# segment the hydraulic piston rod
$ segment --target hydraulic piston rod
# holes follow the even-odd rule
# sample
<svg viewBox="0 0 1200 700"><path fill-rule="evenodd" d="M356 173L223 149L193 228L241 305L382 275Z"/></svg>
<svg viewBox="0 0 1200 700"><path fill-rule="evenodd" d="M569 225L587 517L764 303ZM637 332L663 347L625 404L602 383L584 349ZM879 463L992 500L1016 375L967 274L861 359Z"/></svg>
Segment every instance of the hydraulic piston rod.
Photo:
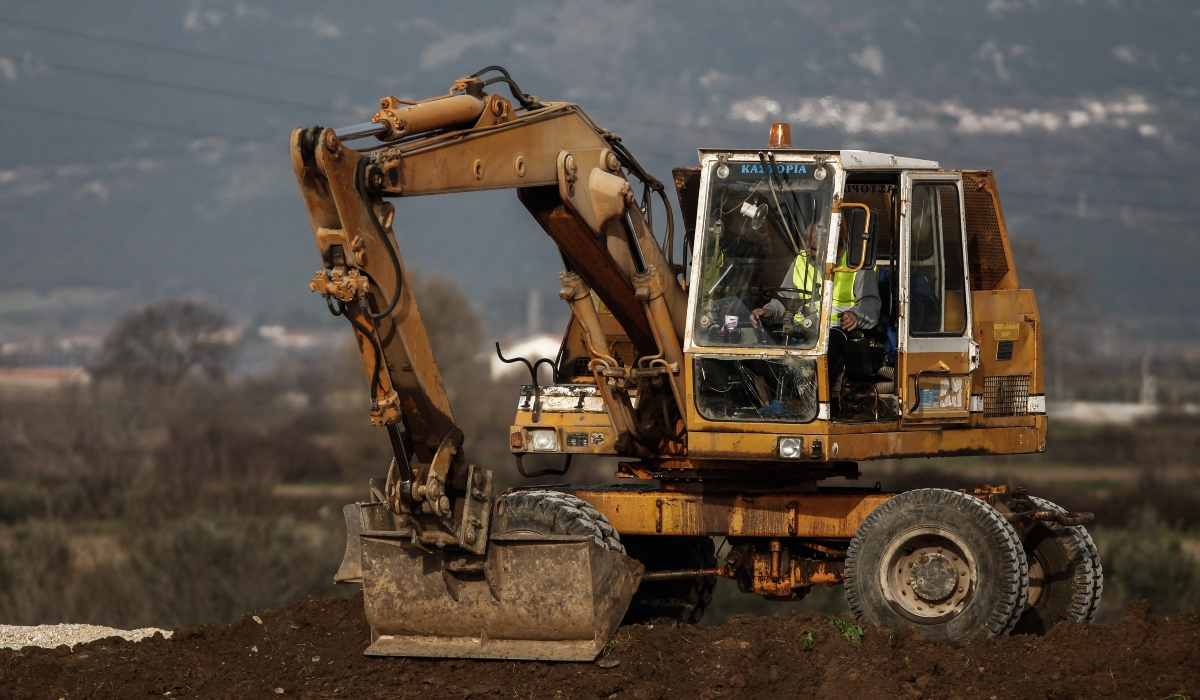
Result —
<svg viewBox="0 0 1200 700"><path fill-rule="evenodd" d="M374 122L368 122L337 128L333 131L340 141L347 141L359 139L384 133L388 127L382 123Z"/></svg>

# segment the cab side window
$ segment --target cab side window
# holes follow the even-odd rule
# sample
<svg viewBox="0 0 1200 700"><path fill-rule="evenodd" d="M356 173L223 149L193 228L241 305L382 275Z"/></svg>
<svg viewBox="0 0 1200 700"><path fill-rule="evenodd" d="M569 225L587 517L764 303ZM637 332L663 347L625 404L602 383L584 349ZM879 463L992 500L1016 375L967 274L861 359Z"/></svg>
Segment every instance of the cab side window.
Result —
<svg viewBox="0 0 1200 700"><path fill-rule="evenodd" d="M912 195L912 210L909 252L909 335L962 335L966 326L965 274L963 264L963 247L958 189L954 183L914 183Z"/></svg>

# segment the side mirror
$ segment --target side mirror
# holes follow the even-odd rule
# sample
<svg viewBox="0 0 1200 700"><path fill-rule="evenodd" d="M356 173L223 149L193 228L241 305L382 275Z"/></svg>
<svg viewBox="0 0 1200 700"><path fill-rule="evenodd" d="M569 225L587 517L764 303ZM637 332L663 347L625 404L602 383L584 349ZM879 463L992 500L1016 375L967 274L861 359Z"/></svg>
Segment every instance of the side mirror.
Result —
<svg viewBox="0 0 1200 700"><path fill-rule="evenodd" d="M849 238L846 250L848 268L855 271L875 266L877 257L877 223L879 218L877 209L868 209L864 204L842 203L843 215L846 219Z"/></svg>

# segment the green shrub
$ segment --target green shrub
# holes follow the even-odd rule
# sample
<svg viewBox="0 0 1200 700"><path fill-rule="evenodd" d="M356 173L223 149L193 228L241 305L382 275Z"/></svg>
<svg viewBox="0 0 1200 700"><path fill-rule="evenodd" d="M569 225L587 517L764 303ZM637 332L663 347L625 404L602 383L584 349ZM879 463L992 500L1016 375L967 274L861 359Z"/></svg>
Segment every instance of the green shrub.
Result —
<svg viewBox="0 0 1200 700"><path fill-rule="evenodd" d="M46 498L42 490L30 485L21 483L6 483L0 486L0 523L5 524L19 523L28 519L41 516L45 513L46 503Z"/></svg>
<svg viewBox="0 0 1200 700"><path fill-rule="evenodd" d="M150 619L159 625L182 627L207 622L224 625L249 611L283 605L308 596L338 594L331 580L341 560L344 538L340 528L314 524L301 524L289 517L263 518L196 514L140 532L130 538L129 547L131 572L140 583Z"/></svg>
<svg viewBox="0 0 1200 700"><path fill-rule="evenodd" d="M1169 527L1158 520L1154 510L1146 509L1130 529L1103 531L1096 533L1101 549L1105 581L1105 598L1115 597L1122 608L1130 600L1146 600L1158 615L1171 615L1200 608L1200 563L1181 547L1186 535Z"/></svg>
<svg viewBox="0 0 1200 700"><path fill-rule="evenodd" d="M254 517L230 515L193 514L183 518L152 523L126 521L103 528L114 541L111 550L98 558L85 555L80 562L73 555L72 532L58 522L29 521L0 534L0 624L38 624L84 622L126 628L149 626L184 628L203 623L226 624L253 610L276 607L310 596L353 594L358 587L335 587L331 581L342 556L344 532L335 518L303 523L288 517ZM76 548L87 548L87 539L75 541Z"/></svg>
<svg viewBox="0 0 1200 700"><path fill-rule="evenodd" d="M59 524L34 521L15 526L8 534L7 542L0 546L0 622L8 624L36 624L64 622L66 593L71 579L71 556L68 536L65 528Z"/></svg>

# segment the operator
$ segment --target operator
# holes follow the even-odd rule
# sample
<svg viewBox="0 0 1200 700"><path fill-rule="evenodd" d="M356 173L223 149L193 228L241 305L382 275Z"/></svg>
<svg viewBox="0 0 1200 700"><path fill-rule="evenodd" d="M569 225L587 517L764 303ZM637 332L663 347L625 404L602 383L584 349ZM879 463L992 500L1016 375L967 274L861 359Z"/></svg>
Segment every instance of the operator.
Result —
<svg viewBox="0 0 1200 700"><path fill-rule="evenodd" d="M847 334L860 330L870 330L878 324L882 306L876 269L865 267L857 272L833 272L833 297L830 312L831 328L839 328ZM812 289L818 271L808 259L817 257L817 252L811 249L816 239L811 224L806 237L810 242L810 249L801 251L780 286L784 289L795 289L802 293ZM761 327L762 321L774 318L781 318L787 311L779 299L772 299L763 307L754 309L751 313L751 320L755 327ZM847 217L842 217L838 245L837 264L834 270L848 268L845 249L849 237ZM799 322L803 321L802 315L797 313L795 319Z"/></svg>

